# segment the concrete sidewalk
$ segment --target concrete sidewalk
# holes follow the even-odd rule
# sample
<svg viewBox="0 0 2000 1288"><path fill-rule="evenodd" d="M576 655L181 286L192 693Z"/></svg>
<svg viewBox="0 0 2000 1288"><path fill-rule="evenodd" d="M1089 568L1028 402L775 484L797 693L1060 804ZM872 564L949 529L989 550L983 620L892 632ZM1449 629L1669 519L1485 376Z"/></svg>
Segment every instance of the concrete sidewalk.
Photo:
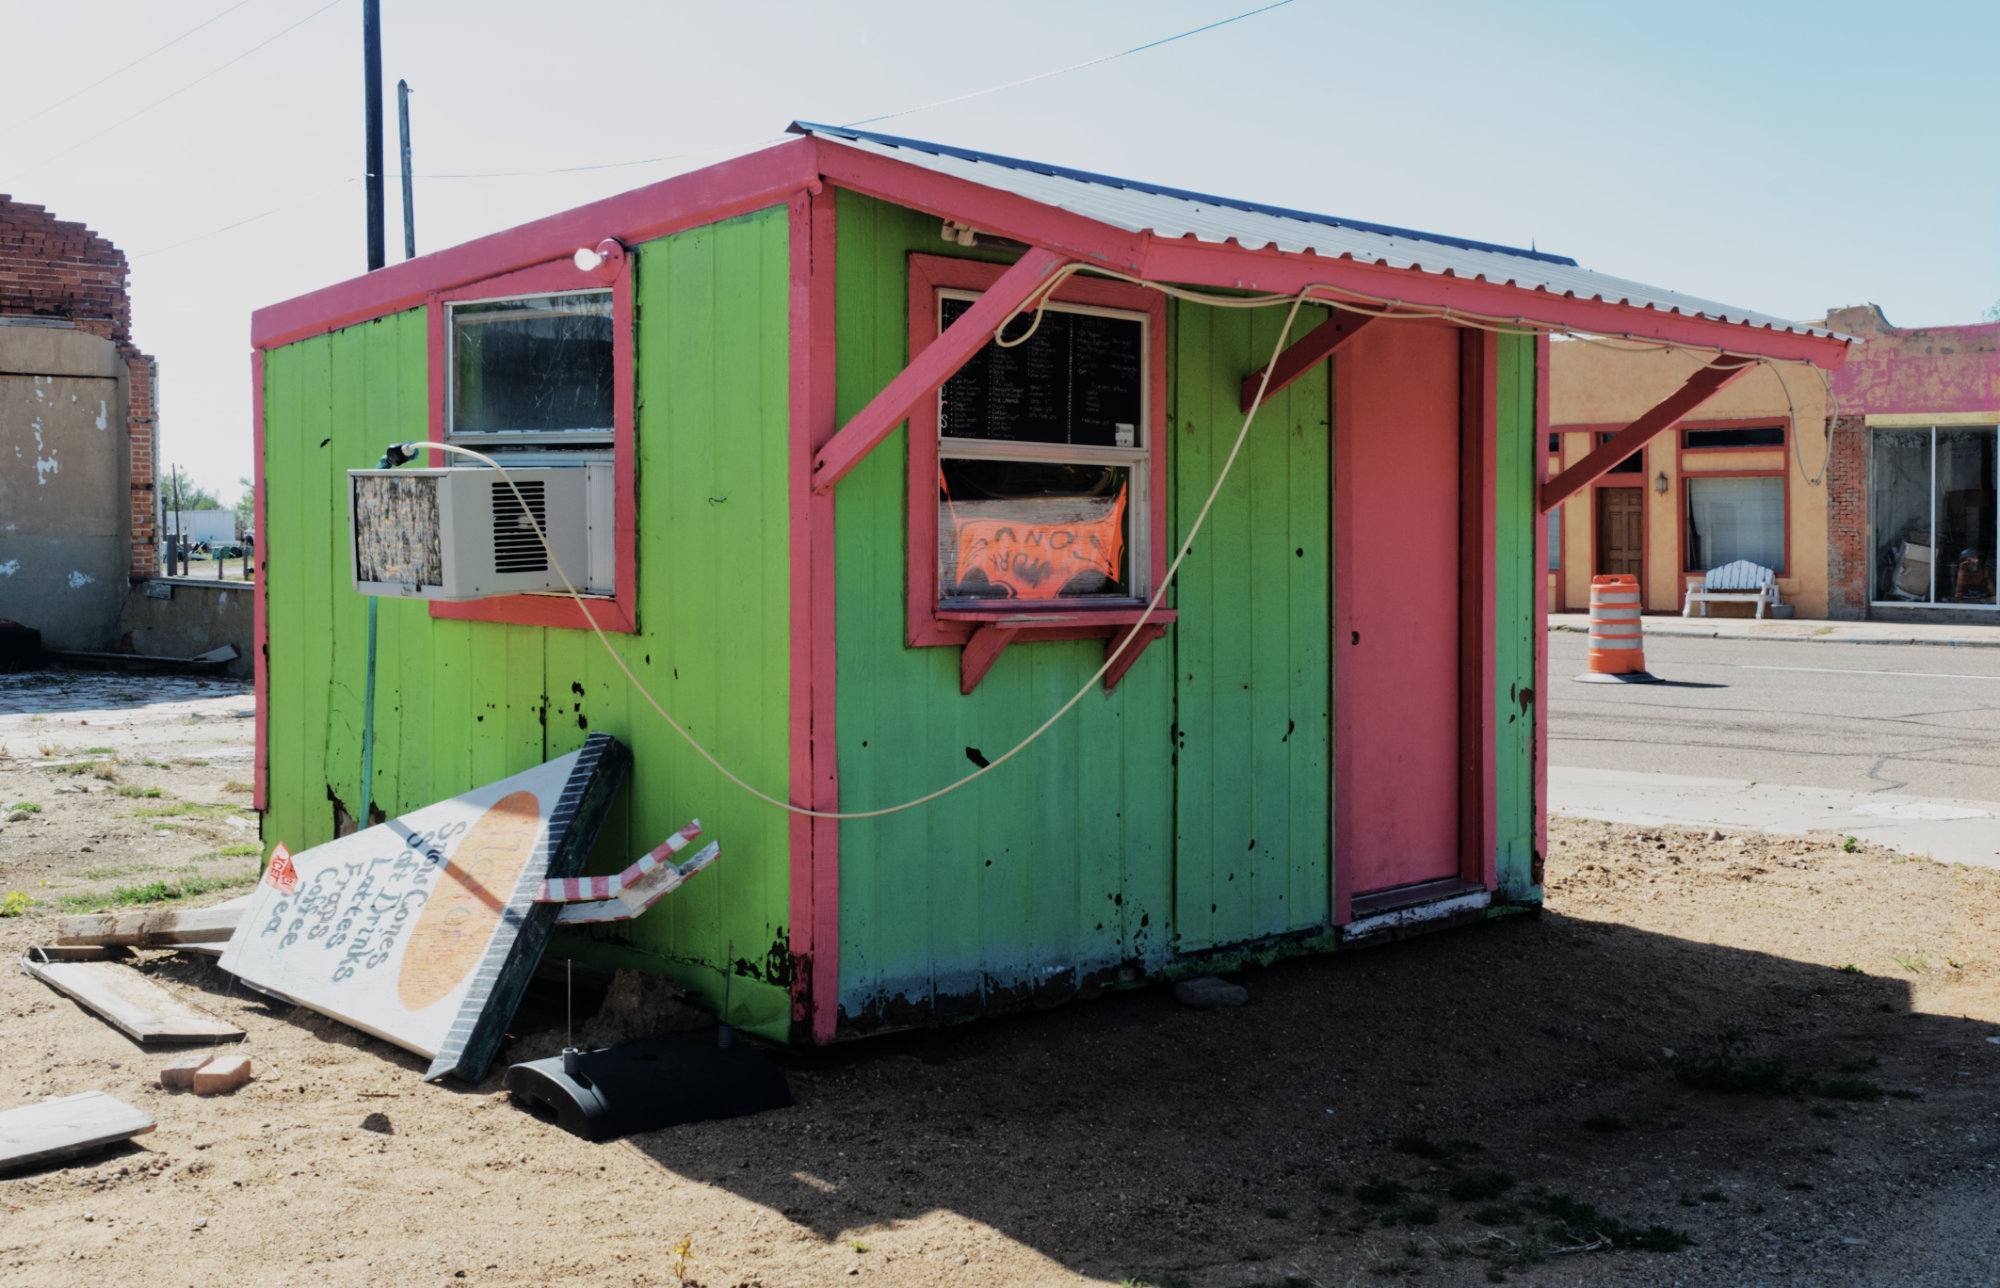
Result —
<svg viewBox="0 0 2000 1288"><path fill-rule="evenodd" d="M1792 786L1743 780L1618 770L1550 766L1548 807L1552 813L1644 826L1691 826L1797 835L1818 832L1851 835L1910 854L1945 862L2000 868L2000 803Z"/></svg>
<svg viewBox="0 0 2000 1288"><path fill-rule="evenodd" d="M1748 639L1857 644L1913 645L2000 648L2000 613L1992 626L1859 621L1683 617L1676 615L1647 615L1641 619L1646 636ZM1547 627L1552 631L1588 632L1589 617L1586 613L1550 613Z"/></svg>

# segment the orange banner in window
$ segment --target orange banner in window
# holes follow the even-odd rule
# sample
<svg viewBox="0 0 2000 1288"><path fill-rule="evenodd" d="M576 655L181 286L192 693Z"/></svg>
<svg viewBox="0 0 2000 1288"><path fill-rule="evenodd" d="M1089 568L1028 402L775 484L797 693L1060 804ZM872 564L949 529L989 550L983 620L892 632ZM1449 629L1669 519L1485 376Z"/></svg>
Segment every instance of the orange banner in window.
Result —
<svg viewBox="0 0 2000 1288"><path fill-rule="evenodd" d="M1056 599L1078 577L1103 578L1093 589L1119 582L1123 548L1123 522L1126 498L1122 488L1103 519L1038 524L1007 519L976 519L959 523L956 535L956 559L961 593L976 593L983 586L1004 592L1004 597L1029 600Z"/></svg>

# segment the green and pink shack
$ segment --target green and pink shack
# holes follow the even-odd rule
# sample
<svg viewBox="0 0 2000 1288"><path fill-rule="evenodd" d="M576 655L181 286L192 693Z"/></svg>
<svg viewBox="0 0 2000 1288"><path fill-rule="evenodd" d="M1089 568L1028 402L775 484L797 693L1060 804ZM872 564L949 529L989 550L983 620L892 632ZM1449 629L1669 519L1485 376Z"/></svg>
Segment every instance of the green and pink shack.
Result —
<svg viewBox="0 0 2000 1288"><path fill-rule="evenodd" d="M331 286L255 313L258 791L266 847L331 841L370 796L391 817L527 769L607 732L631 749L634 765L587 871L614 872L695 816L725 857L641 919L558 935L556 954L670 976L742 1029L809 1044L1039 1004L1539 907L1544 828L1546 514L1739 374L1769 360L1838 367L1849 342L1832 332L1590 272L1561 256L1296 211L856 130L800 124L786 143ZM789 810L736 787L657 716L562 592L380 601L372 784L362 785L367 601L355 592L346 474L411 440L453 442L583 484L588 553L571 573L620 659L718 762ZM1558 477L1547 477L1547 338L1559 332L1684 348L1695 358L1687 385ZM1024 749L957 791L887 814L1001 758L1087 684L1083 700ZM1170 584L1166 572L1220 476L1212 510Z"/></svg>

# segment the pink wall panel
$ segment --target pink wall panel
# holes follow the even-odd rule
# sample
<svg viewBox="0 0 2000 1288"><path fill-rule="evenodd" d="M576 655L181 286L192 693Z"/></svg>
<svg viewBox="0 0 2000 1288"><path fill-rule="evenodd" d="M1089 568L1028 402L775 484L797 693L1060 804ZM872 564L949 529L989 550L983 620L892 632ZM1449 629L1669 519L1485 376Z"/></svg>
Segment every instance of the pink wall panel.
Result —
<svg viewBox="0 0 2000 1288"><path fill-rule="evenodd" d="M1370 327L1335 359L1336 455L1336 884L1344 896L1459 874L1459 849L1459 343L1456 329L1429 323L1397 322Z"/></svg>

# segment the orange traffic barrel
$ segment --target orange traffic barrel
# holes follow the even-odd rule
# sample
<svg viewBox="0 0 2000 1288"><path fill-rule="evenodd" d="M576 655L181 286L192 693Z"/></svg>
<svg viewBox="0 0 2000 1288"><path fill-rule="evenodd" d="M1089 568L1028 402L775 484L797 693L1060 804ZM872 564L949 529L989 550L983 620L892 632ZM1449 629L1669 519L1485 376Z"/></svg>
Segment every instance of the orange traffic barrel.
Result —
<svg viewBox="0 0 2000 1288"><path fill-rule="evenodd" d="M1575 678L1582 681L1600 683L1657 683L1657 678L1646 672L1641 619L1641 595L1636 576L1627 574L1593 576L1590 591L1588 660L1586 673Z"/></svg>

